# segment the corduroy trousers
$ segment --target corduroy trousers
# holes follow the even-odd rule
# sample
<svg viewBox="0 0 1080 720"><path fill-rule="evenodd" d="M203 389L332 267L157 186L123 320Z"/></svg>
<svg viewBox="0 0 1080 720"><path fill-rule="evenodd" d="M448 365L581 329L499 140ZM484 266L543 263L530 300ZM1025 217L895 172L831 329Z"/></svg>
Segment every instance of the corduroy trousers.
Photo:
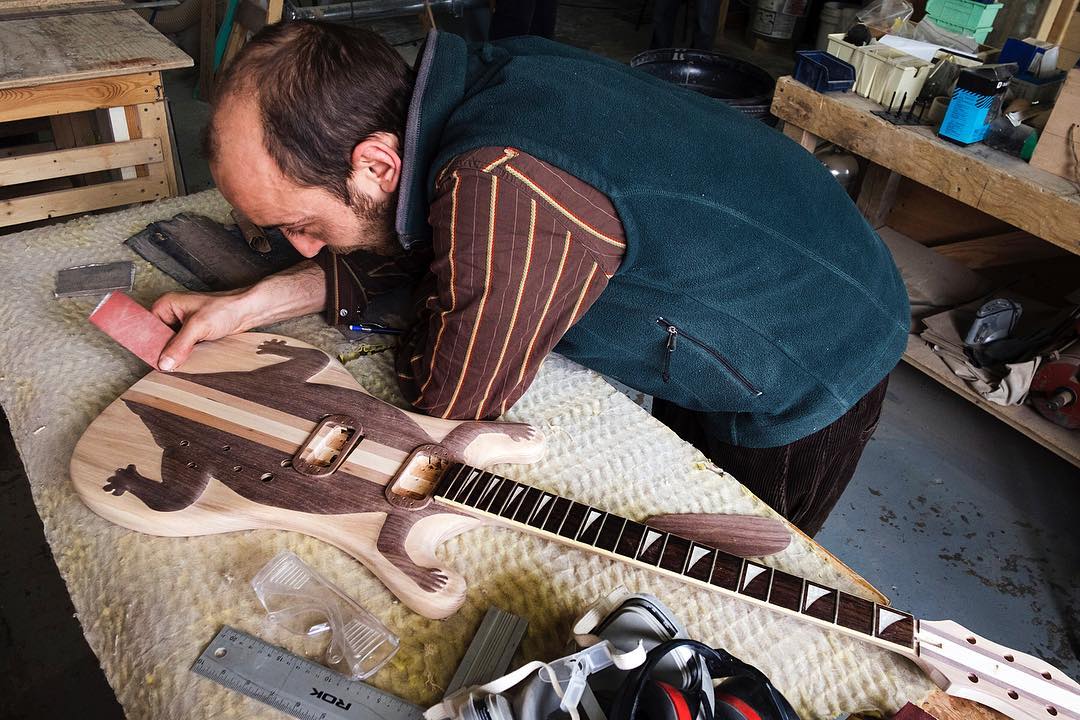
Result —
<svg viewBox="0 0 1080 720"><path fill-rule="evenodd" d="M850 481L866 445L877 427L888 383L888 375L834 423L790 444L767 448L750 448L731 445L711 436L706 413L688 410L654 397L653 414L772 507L811 537L818 532Z"/></svg>

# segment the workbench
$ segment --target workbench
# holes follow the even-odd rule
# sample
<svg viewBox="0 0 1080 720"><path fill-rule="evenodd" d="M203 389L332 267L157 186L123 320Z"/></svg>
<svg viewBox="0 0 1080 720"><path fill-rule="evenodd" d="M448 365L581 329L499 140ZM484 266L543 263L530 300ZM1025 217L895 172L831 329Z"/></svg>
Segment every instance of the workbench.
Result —
<svg viewBox="0 0 1080 720"><path fill-rule="evenodd" d="M0 137L31 137L29 143L0 146L0 227L182 194L182 180L178 173L161 73L165 70L192 66L192 60L138 15L117 1L62 4L39 1L10 3L0 10ZM42 127L51 138L41 142Z"/></svg>
<svg viewBox="0 0 1080 720"><path fill-rule="evenodd" d="M875 230L887 226L974 268L1003 267L1030 262L1080 255L1080 190L1068 181L980 143L961 148L938 137L933 127L896 125L871 113L884 108L854 93L819 93L789 77L778 79L771 112L784 122L784 132L812 153L820 140L831 142L869 161L856 204ZM903 360L1075 465L1080 466L1080 433L1056 426L1025 405L1007 407L988 402L967 387L917 335L912 334Z"/></svg>
<svg viewBox="0 0 1080 720"><path fill-rule="evenodd" d="M691 635L732 652L766 671L805 718L829 718L857 710L894 711L907 700L917 702L933 689L930 681L903 658L874 646L620 563L528 535L485 527L449 541L439 554L470 583L465 605L445 621L428 620L408 610L352 557L330 545L296 533L259 530L189 538L156 537L126 530L92 513L76 496L67 469L74 445L89 424L108 404L149 369L85 320L100 297L53 299L55 271L68 265L125 260L136 263L133 297L145 305L178 285L123 246L123 240L152 222L186 210L224 221L230 208L215 190L7 235L0 261L0 401L7 416L49 544L91 647L129 718L277 718L277 712L192 674L188 668L224 623L297 651L309 651L299 638L269 624L250 586L251 577L282 548L290 549L362 603L401 638L400 652L370 682L422 705L437 701L488 606L496 605L530 620L521 658L553 658L563 654L572 619L592 601L619 585L655 593L685 621ZM778 517L771 509L598 375L556 355L548 357L531 387L505 418L534 424L547 436L547 455L531 466L496 466L495 473L634 518L668 512L732 512ZM869 599L884 600L879 593L814 542L794 530L790 547L762 561ZM401 405L390 352L350 359L345 366L375 396ZM356 347L314 315L266 329L311 343L335 356Z"/></svg>

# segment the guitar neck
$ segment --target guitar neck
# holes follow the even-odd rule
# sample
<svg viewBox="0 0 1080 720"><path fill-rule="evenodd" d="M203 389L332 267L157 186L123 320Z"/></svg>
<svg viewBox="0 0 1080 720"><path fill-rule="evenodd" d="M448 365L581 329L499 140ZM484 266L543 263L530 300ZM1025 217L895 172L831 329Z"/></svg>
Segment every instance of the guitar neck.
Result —
<svg viewBox="0 0 1080 720"><path fill-rule="evenodd" d="M525 530L584 550L599 553L715 591L845 633L914 659L917 655L916 638L919 622L911 615L717 549L668 532L465 465L455 464L447 469L433 492L435 501L473 515Z"/></svg>

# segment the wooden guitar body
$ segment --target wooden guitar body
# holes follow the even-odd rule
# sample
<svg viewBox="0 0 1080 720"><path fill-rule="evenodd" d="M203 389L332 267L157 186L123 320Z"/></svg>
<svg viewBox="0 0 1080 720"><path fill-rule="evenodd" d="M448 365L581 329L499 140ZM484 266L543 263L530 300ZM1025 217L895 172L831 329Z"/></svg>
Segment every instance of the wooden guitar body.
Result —
<svg viewBox="0 0 1080 720"><path fill-rule="evenodd" d="M71 476L81 498L93 511L124 527L155 535L188 536L261 528L293 530L322 539L355 556L409 607L431 619L452 614L464 601L465 579L439 566L434 551L447 538L488 522L439 505L405 511L387 501L384 489L416 447L438 443L453 461L484 466L501 462L536 462L543 454L543 437L527 424L446 421L410 413L374 398L338 363L322 351L294 339L259 333L248 333L198 345L181 373L151 372L125 392L92 423L78 443L71 462ZM323 477L300 473L291 461L326 415L348 415L362 438L333 474Z"/></svg>
<svg viewBox="0 0 1080 720"><path fill-rule="evenodd" d="M543 438L527 424L447 421L406 412L370 396L342 366L318 349L293 339L250 333L198 345L180 373L152 372L127 390L92 423L78 443L71 462L71 476L81 498L94 511L117 524L152 535L189 536L263 527L297 531L332 543L365 564L408 608L436 620L452 614L464 601L465 579L439 566L435 549L449 537L484 524L510 527L605 556L852 636L910 658L951 694L971 699L1023 720L1080 720L1080 685L1039 659L1002 647L949 621L926 622L910 614L782 571L718 547L738 521L708 539L702 516L662 516L643 523L493 474L481 468L500 462L535 462L543 454Z"/></svg>

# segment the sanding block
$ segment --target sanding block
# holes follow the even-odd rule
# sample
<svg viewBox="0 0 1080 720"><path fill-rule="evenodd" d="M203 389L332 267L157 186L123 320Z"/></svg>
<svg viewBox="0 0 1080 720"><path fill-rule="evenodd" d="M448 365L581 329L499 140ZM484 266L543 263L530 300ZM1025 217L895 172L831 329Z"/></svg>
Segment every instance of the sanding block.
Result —
<svg viewBox="0 0 1080 720"><path fill-rule="evenodd" d="M175 334L173 330L152 313L122 292L112 292L105 296L89 317L90 321L113 339L155 369L161 352Z"/></svg>
<svg viewBox="0 0 1080 720"><path fill-rule="evenodd" d="M54 297L61 298L102 293L119 290L130 291L134 281L134 265L129 261L97 263L68 268L58 271L55 284Z"/></svg>

